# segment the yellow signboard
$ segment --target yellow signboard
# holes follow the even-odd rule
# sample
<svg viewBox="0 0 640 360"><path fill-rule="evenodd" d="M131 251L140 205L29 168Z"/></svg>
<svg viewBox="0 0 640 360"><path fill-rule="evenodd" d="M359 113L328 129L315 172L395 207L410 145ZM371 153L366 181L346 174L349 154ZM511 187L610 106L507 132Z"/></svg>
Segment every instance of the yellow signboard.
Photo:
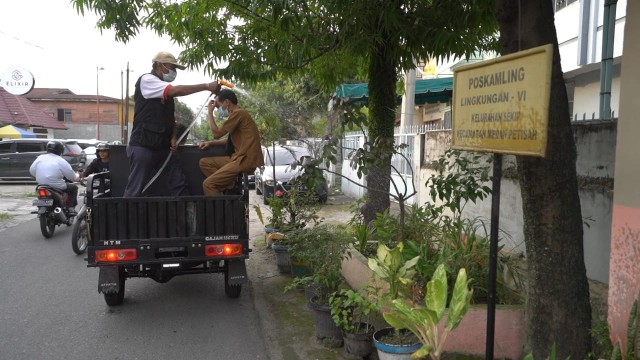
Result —
<svg viewBox="0 0 640 360"><path fill-rule="evenodd" d="M546 149L553 48L550 44L493 59L464 66L454 70L452 148L466 150L522 155L545 156Z"/></svg>

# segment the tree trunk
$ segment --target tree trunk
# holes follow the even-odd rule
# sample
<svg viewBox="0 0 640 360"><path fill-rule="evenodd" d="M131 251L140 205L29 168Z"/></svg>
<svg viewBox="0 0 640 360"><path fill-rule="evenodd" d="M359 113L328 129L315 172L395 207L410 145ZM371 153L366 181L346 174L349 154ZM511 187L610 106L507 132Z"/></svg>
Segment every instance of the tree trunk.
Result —
<svg viewBox="0 0 640 360"><path fill-rule="evenodd" d="M390 206L389 194L391 169L390 164L394 138L396 95L395 87L397 79L396 68L396 62L391 54L393 45L388 45L391 41L386 44L382 43L372 54L369 69L369 81L368 85L369 95L370 126L368 134L369 140L373 145L369 150L376 161L374 166L370 167L367 177L367 200L361 210L366 224L375 219L376 213L384 211Z"/></svg>
<svg viewBox="0 0 640 360"><path fill-rule="evenodd" d="M588 283L584 261L582 219L576 172L576 148L571 127L567 94L560 62L552 2L535 0L496 0L497 15L500 26L500 43L503 55L551 43L554 47L547 148L545 158L517 156L517 162L523 205L524 229L528 268L528 290L526 308L527 346L536 359L547 358L555 342L558 358L584 359L590 351L590 338L591 312Z"/></svg>

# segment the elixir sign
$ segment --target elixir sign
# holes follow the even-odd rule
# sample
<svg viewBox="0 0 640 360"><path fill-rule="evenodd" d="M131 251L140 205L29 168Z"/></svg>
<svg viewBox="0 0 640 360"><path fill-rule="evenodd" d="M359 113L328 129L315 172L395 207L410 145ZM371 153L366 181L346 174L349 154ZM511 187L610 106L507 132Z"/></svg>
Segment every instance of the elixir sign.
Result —
<svg viewBox="0 0 640 360"><path fill-rule="evenodd" d="M452 148L466 150L545 157L546 146L553 48L550 44L493 59L464 66L454 70Z"/></svg>
<svg viewBox="0 0 640 360"><path fill-rule="evenodd" d="M33 88L35 84L34 78L30 71L23 68L15 67L8 67L5 71L0 78L0 85L8 92L14 95L23 95L29 93Z"/></svg>

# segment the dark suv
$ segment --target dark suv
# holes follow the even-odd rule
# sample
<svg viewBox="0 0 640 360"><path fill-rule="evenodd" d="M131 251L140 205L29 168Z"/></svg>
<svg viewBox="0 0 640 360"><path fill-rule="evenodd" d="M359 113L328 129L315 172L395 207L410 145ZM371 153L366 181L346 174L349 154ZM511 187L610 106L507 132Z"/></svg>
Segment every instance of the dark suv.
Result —
<svg viewBox="0 0 640 360"><path fill-rule="evenodd" d="M8 140L0 141L0 179L7 180L33 180L33 177L29 174L29 169L34 160L40 155L46 153L46 144L53 139L12 139ZM56 140L63 143L65 147L62 156L66 161L70 163L74 171L80 171L84 169L86 161L86 156L76 141L60 140Z"/></svg>

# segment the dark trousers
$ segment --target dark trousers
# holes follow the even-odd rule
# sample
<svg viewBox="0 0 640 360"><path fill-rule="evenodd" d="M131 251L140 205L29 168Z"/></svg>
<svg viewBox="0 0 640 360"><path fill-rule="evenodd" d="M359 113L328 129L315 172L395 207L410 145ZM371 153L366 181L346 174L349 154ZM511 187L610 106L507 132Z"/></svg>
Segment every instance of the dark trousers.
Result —
<svg viewBox="0 0 640 360"><path fill-rule="evenodd" d="M143 195L143 189L164 163L169 155L170 149L152 150L142 146L130 145L127 148L127 155L129 159L129 173L128 182L123 197L137 197ZM189 191L187 186L182 168L179 161L176 156L172 155L162 172L155 181L161 181L166 182L168 190L168 194L160 194L163 195L180 196L189 195Z"/></svg>
<svg viewBox="0 0 640 360"><path fill-rule="evenodd" d="M74 208L77 204L78 185L71 183L67 183L67 186L65 190L62 191L67 194L68 194L69 201L70 203L70 207Z"/></svg>

